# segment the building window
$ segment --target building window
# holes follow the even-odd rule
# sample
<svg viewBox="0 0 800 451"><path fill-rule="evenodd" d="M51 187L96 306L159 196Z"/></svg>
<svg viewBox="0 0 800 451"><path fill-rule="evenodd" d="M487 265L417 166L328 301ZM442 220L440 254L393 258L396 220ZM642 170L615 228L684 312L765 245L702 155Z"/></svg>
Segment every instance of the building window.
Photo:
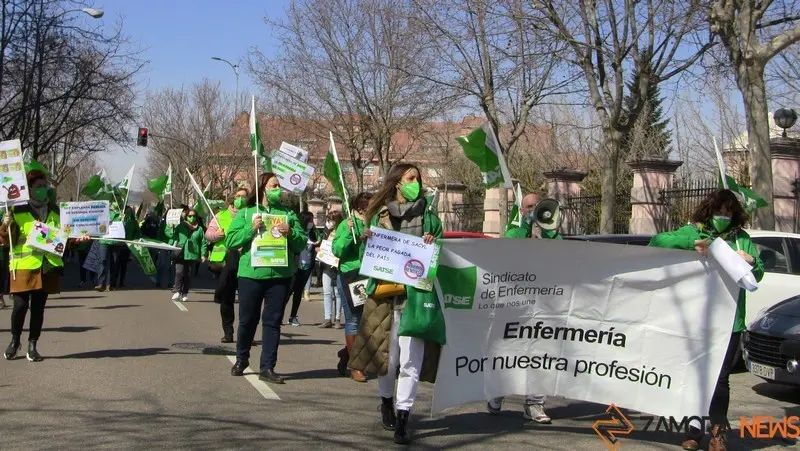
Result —
<svg viewBox="0 0 800 451"><path fill-rule="evenodd" d="M364 175L367 176L373 176L375 172L375 166L372 164L368 164L364 169Z"/></svg>
<svg viewBox="0 0 800 451"><path fill-rule="evenodd" d="M342 163L341 165L342 171L343 173L348 174L353 173L353 167L351 163Z"/></svg>

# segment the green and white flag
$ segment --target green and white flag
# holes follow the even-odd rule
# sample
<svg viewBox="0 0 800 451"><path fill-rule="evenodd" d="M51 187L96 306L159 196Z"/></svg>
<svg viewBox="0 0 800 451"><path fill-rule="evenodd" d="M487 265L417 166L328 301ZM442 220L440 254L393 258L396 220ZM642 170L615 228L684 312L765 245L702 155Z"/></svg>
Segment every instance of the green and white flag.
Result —
<svg viewBox="0 0 800 451"><path fill-rule="evenodd" d="M169 163L168 167L166 183L165 182L165 187L163 192L166 196L166 194L172 195L172 174L171 163Z"/></svg>
<svg viewBox="0 0 800 451"><path fill-rule="evenodd" d="M716 138L713 136L713 141L720 173L719 180L719 184L720 188L728 189L734 193L739 199L743 207L748 214L752 214L755 210L769 205L765 200L750 189L745 187L739 186L734 177L729 175L721 152L717 144Z"/></svg>
<svg viewBox="0 0 800 451"><path fill-rule="evenodd" d="M106 175L105 168L98 173L92 176L89 179L82 189L81 194L88 197L93 200L107 200L111 201L115 200L114 187L110 184Z"/></svg>
<svg viewBox="0 0 800 451"><path fill-rule="evenodd" d="M466 136L459 137L458 140L462 147L467 158L476 164L481 172L484 185L486 189L492 188L502 184L509 189L513 189L513 185L511 181L511 177L507 167L498 142L491 125L487 123Z"/></svg>
<svg viewBox="0 0 800 451"><path fill-rule="evenodd" d="M265 148L261 137L260 126L257 120L255 105L255 97L253 96L251 100L251 110L249 118L250 137L252 153L253 157L257 159L257 164L266 172L272 172L272 164L271 159L266 154Z"/></svg>
<svg viewBox="0 0 800 451"><path fill-rule="evenodd" d="M521 184L517 182L515 189L515 200L510 214L509 215L509 222L506 226L506 232L512 227L520 227L522 224L521 209L522 193L521 188Z"/></svg>
<svg viewBox="0 0 800 451"><path fill-rule="evenodd" d="M329 150L324 161L323 174L332 186L337 195L342 198L346 214L349 215L350 211L348 194L345 187L343 174L336 150L332 132L329 132L330 141Z"/></svg>
<svg viewBox="0 0 800 451"><path fill-rule="evenodd" d="M140 244L126 243L131 252L136 258L138 260L143 271L148 276L152 276L156 275L156 267L149 252L148 248Z"/></svg>
<svg viewBox="0 0 800 451"><path fill-rule="evenodd" d="M120 193L123 201L122 210L120 211L124 211L127 204L130 188L135 168L135 163L130 169L124 178L116 185L115 190Z"/></svg>
<svg viewBox="0 0 800 451"><path fill-rule="evenodd" d="M432 212L438 212L439 196L439 191L438 187L433 190L428 192L430 193L425 196L428 206L428 210Z"/></svg>

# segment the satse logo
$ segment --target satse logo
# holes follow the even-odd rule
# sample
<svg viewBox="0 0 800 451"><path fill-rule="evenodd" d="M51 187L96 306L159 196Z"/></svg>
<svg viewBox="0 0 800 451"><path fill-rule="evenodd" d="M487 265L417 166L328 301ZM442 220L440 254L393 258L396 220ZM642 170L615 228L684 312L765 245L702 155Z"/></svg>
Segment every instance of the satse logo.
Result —
<svg viewBox="0 0 800 451"><path fill-rule="evenodd" d="M477 267L473 266L464 268L457 268L441 265L438 268L437 276L444 298L445 308L458 309L472 309L475 292L477 285Z"/></svg>

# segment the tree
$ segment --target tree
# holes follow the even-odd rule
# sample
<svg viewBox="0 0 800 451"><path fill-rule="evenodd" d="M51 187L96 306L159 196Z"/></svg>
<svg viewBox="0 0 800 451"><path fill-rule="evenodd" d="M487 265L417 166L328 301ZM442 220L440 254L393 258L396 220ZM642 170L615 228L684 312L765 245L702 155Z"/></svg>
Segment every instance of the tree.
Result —
<svg viewBox="0 0 800 451"><path fill-rule="evenodd" d="M639 98L640 93L637 88L641 82L642 71L652 72L652 63L650 62L644 66L634 71L632 79L628 86L629 92L625 99L623 113L626 118L624 121L633 125L623 133L622 144L623 148L622 153L632 158L641 158L646 157L665 158L669 157L671 138L668 127L669 119L663 118L662 101L659 84L652 83L648 86L644 101ZM641 102L643 104L637 115L636 110Z"/></svg>
<svg viewBox="0 0 800 451"><path fill-rule="evenodd" d="M792 26L800 17L797 3L792 1L779 1L767 0L756 2L745 0L713 0L710 5L708 19L712 33L719 38L724 49L726 64L732 69L735 81L743 99L748 135L748 148L750 159L750 173L753 190L769 203L768 207L757 209L752 220L754 228L772 230L776 227L773 203L773 180L770 148L769 121L765 77L765 67L770 60L794 43L800 41L800 23Z"/></svg>
<svg viewBox="0 0 800 451"><path fill-rule="evenodd" d="M508 0L497 1L477 0L412 0L415 10L414 27L424 32L442 64L430 67L421 66L415 74L421 80L432 81L453 90L482 111L498 137L502 153L507 154L524 133L532 109L551 95L559 94L569 85L570 79L562 75L556 75L560 62L558 57L566 45L563 41L543 39L539 31L539 23L523 16L522 1ZM506 196L500 194L500 224L507 222L507 207ZM401 69L412 74L415 67Z"/></svg>
<svg viewBox="0 0 800 451"><path fill-rule="evenodd" d="M189 169L202 189L211 183L217 191L216 196L232 190L237 175L248 170L252 161L249 144L249 132L246 115L240 116L233 128L230 121L230 105L233 97L222 91L220 84L205 79L188 87L166 88L148 95L145 102L142 121L149 129L148 179L165 174L170 164L173 171L173 197L176 202L189 202L194 196L185 168Z"/></svg>
<svg viewBox="0 0 800 451"><path fill-rule="evenodd" d="M121 32L122 22L117 23L110 33L104 33L100 26L89 27L75 10L85 6L83 2L68 0L0 0L2 23L0 30L0 138L5 139L20 139L24 148L30 150L35 158L56 163L54 183L59 184L70 168L61 164L81 160L85 154L103 151L111 144L126 144L130 138L126 127L132 120L135 95L135 76L145 64Z"/></svg>
<svg viewBox="0 0 800 451"><path fill-rule="evenodd" d="M282 21L266 20L277 31L280 42L277 56L269 57L257 50L251 54L250 69L274 102L273 109L281 118L307 130L309 134L327 141L329 130L343 146L338 148L341 160L350 162L356 174L357 191L363 190L363 169L376 158L384 174L394 162L403 160L408 149L396 149L392 139L399 131L414 131L417 126L437 116L448 105L450 97L441 86L426 80L421 80L398 69L434 67L437 63L435 56L427 47L425 40L405 18L406 2L399 0L304 0L291 3Z"/></svg>
<svg viewBox="0 0 800 451"><path fill-rule="evenodd" d="M712 45L707 42L702 45L692 38L702 23L700 2L696 0L677 2L670 0L656 0L645 2L633 2L620 0L568 2L551 0L539 1L530 0L530 14L535 18L541 15L550 23L551 39L569 43L570 53L569 58L584 80L588 94L588 101L597 116L603 130L603 138L600 150L603 177L600 233L613 233L614 214L619 174L626 157L622 144L625 134L633 125L629 119L634 119L646 105L647 94L652 86L670 79L688 68ZM624 107L626 71L639 70L638 85L632 88L639 92L632 97L637 104ZM645 69L652 64L652 71Z"/></svg>

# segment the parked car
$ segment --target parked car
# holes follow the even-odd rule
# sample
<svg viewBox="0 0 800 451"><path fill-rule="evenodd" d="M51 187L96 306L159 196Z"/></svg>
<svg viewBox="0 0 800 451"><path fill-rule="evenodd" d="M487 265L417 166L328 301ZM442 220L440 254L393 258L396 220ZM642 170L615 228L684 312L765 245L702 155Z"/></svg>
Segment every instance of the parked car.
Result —
<svg viewBox="0 0 800 451"><path fill-rule="evenodd" d="M741 345L742 355L749 372L771 383L800 385L800 372L797 367L800 358L800 295L794 296L768 308L750 324L747 331L743 333Z"/></svg>
<svg viewBox="0 0 800 451"><path fill-rule="evenodd" d="M800 294L800 234L785 233L772 231L748 230L764 264L765 274L756 291L748 294L747 305L746 324L750 324L770 307L784 300Z"/></svg>

